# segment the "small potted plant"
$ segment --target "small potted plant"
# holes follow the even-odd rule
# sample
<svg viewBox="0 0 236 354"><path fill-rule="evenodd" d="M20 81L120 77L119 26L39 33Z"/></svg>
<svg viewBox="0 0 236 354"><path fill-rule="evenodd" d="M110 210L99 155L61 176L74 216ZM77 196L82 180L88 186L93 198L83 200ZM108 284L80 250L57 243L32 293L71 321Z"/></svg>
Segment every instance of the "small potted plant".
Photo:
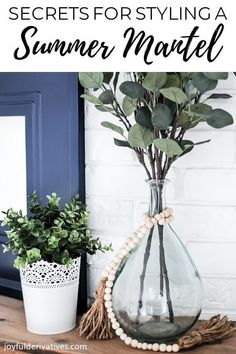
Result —
<svg viewBox="0 0 236 354"><path fill-rule="evenodd" d="M60 198L54 193L47 197L48 201L46 206L42 205L36 193L30 197L30 216L24 216L21 211L15 211L11 208L5 212L5 218L2 224L9 226L9 231L5 231L9 240L4 246L4 252L11 251L16 257L14 264L20 271L27 327L30 332L41 334L52 334L65 332L74 328L76 324L76 313L78 293L80 257L86 253L93 255L98 251L108 251L112 246L103 246L98 238L94 240L88 227L88 211L77 195L61 210L60 205Z"/></svg>

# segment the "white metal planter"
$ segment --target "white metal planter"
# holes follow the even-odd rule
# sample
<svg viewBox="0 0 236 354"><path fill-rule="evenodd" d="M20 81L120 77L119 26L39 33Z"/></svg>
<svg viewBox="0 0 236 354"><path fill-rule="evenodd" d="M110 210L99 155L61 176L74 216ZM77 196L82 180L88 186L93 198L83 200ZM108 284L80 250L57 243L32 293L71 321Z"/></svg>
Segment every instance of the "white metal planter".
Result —
<svg viewBox="0 0 236 354"><path fill-rule="evenodd" d="M27 327L28 331L39 334L53 334L66 332L74 328L76 324L76 316L78 293L79 279L80 257L72 261L74 262L69 267L41 260L25 267L20 272L23 295Z"/></svg>

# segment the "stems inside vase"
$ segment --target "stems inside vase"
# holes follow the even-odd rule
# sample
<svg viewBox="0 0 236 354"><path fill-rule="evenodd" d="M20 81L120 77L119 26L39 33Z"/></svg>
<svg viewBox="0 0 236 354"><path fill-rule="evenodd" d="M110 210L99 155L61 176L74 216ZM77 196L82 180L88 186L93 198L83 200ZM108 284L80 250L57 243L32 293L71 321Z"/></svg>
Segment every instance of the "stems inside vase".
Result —
<svg viewBox="0 0 236 354"><path fill-rule="evenodd" d="M160 274L160 296L163 297L164 295L164 286L166 291L166 300L168 308L169 316L169 320L172 324L174 321L174 314L171 296L169 281L168 272L165 258L164 239L164 226L158 224L157 227L159 238L159 252ZM143 261L143 267L142 272L140 276L140 288L138 300L137 313L136 322L138 325L139 321L142 307L143 307L143 299L144 285L148 261L150 256L151 245L153 234L154 228L153 226L149 233L145 250ZM153 215L159 213L163 210L163 183L156 182L154 191L155 195L153 195L152 185L151 187L151 197L150 214Z"/></svg>
<svg viewBox="0 0 236 354"><path fill-rule="evenodd" d="M159 241L160 261L160 295L164 297L164 279L165 281L166 297L169 314L169 320L172 324L174 321L174 315L172 303L171 298L170 290L168 273L165 258L165 253L163 236L164 230L164 226L158 224ZM157 210L159 214L163 209L163 184L159 183L157 190L157 195L158 201Z"/></svg>
<svg viewBox="0 0 236 354"><path fill-rule="evenodd" d="M152 227L149 233L149 234L145 250L143 262L143 268L142 272L140 276L140 290L138 300L137 316L136 321L137 325L139 322L139 321L141 309L143 305L143 300L144 282L146 273L147 265L150 254L151 245L154 227Z"/></svg>

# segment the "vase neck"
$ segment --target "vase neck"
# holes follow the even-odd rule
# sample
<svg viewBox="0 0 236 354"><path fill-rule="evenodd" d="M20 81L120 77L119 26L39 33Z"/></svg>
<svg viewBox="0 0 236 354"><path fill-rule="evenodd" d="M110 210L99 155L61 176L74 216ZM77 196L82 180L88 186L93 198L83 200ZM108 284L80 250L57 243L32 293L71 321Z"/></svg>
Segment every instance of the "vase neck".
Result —
<svg viewBox="0 0 236 354"><path fill-rule="evenodd" d="M163 179L161 180L147 180L147 182L150 188L149 210L149 215L152 216L163 211L166 207L166 185L168 184L169 180Z"/></svg>

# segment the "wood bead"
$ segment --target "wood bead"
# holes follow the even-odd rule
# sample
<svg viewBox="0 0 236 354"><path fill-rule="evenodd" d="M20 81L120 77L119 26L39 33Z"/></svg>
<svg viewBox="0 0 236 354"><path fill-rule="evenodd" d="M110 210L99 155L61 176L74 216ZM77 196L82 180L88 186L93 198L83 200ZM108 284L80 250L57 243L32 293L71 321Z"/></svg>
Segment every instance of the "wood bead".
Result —
<svg viewBox="0 0 236 354"><path fill-rule="evenodd" d="M115 274L117 270L117 267L116 269L112 269L110 272L110 274Z"/></svg>
<svg viewBox="0 0 236 354"><path fill-rule="evenodd" d="M121 336L123 333L123 329L122 328L118 328L116 331L116 335L119 336Z"/></svg>
<svg viewBox="0 0 236 354"><path fill-rule="evenodd" d="M133 241L136 245L137 244L141 241L140 240L136 235L134 238L133 236Z"/></svg>
<svg viewBox="0 0 236 354"><path fill-rule="evenodd" d="M112 307L112 302L110 301L105 301L105 306L106 308L111 307Z"/></svg>
<svg viewBox="0 0 236 354"><path fill-rule="evenodd" d="M159 345L159 348L160 352L165 352L167 347L167 345L163 343Z"/></svg>
<svg viewBox="0 0 236 354"><path fill-rule="evenodd" d="M179 352L179 348L180 349L178 344L174 344L173 346L172 344L172 351L176 353L177 352Z"/></svg>
<svg viewBox="0 0 236 354"><path fill-rule="evenodd" d="M132 340L130 337L126 337L125 341L124 341L126 345L130 345Z"/></svg>
<svg viewBox="0 0 236 354"><path fill-rule="evenodd" d="M159 345L160 344L157 343L153 344L152 349L154 352L158 352L159 350Z"/></svg>
<svg viewBox="0 0 236 354"><path fill-rule="evenodd" d="M108 318L111 319L115 317L115 316L114 312L110 312L109 314L108 312Z"/></svg>
<svg viewBox="0 0 236 354"><path fill-rule="evenodd" d="M116 258L115 256L113 260L116 265L117 265L121 262L120 261L119 257L116 256Z"/></svg>
<svg viewBox="0 0 236 354"><path fill-rule="evenodd" d="M129 251L130 253L131 249L128 244L127 246L126 244L125 248L128 253Z"/></svg>
<svg viewBox="0 0 236 354"><path fill-rule="evenodd" d="M137 232L135 232L132 234L131 235L126 241L128 244L128 241L132 240L133 237L137 236Z"/></svg>
<svg viewBox="0 0 236 354"><path fill-rule="evenodd" d="M137 235L138 238L140 239L144 237L144 234L142 232L138 232Z"/></svg>
<svg viewBox="0 0 236 354"><path fill-rule="evenodd" d="M171 215L170 214L168 210L169 209L167 209L163 211L164 217L167 218Z"/></svg>
<svg viewBox="0 0 236 354"><path fill-rule="evenodd" d="M146 343L142 343L142 348L143 350L147 350L148 346L148 344Z"/></svg>
<svg viewBox="0 0 236 354"><path fill-rule="evenodd" d="M111 288L105 288L105 292L106 294L110 294L111 292Z"/></svg>
<svg viewBox="0 0 236 354"><path fill-rule="evenodd" d="M111 267L111 269L115 267L116 267L117 263L113 261L112 260L109 266Z"/></svg>
<svg viewBox="0 0 236 354"><path fill-rule="evenodd" d="M148 230L148 227L146 227L146 223L144 227L143 225L140 229L140 233L141 231L144 235Z"/></svg>
<svg viewBox="0 0 236 354"><path fill-rule="evenodd" d="M151 350L152 350L152 346L154 346L152 344L148 344L148 348L146 349Z"/></svg>
<svg viewBox="0 0 236 354"><path fill-rule="evenodd" d="M154 216L157 221L159 221L161 218L159 214L157 214Z"/></svg>
<svg viewBox="0 0 236 354"><path fill-rule="evenodd" d="M167 345L166 351L169 353L172 352L172 345Z"/></svg>
<svg viewBox="0 0 236 354"><path fill-rule="evenodd" d="M108 288L112 288L113 284L113 282L109 280L107 281L106 282L106 287Z"/></svg>
<svg viewBox="0 0 236 354"><path fill-rule="evenodd" d="M134 242L133 241L129 241L129 243L128 244L131 249L135 248L136 246Z"/></svg>
<svg viewBox="0 0 236 354"><path fill-rule="evenodd" d="M113 274L109 274L108 279L109 280L113 281L115 279L115 275Z"/></svg>
<svg viewBox="0 0 236 354"><path fill-rule="evenodd" d="M120 253L124 256L126 256L128 252L127 251L124 247L123 249L121 249Z"/></svg>
<svg viewBox="0 0 236 354"><path fill-rule="evenodd" d="M107 301L111 300L112 298L111 294L105 294L104 296L104 300Z"/></svg>
<svg viewBox="0 0 236 354"><path fill-rule="evenodd" d="M157 220L154 216L152 219L151 217L151 221L153 224L157 224Z"/></svg>
<svg viewBox="0 0 236 354"><path fill-rule="evenodd" d="M120 326L121 325L117 322L115 322L112 324L112 328L115 330L117 330Z"/></svg>
<svg viewBox="0 0 236 354"><path fill-rule="evenodd" d="M127 334L124 333L120 335L120 339L123 341L127 338Z"/></svg>
<svg viewBox="0 0 236 354"><path fill-rule="evenodd" d="M131 347L136 348L138 344L138 340L134 339L131 341Z"/></svg>
<svg viewBox="0 0 236 354"><path fill-rule="evenodd" d="M165 223L165 219L162 218L158 221L159 225L164 225Z"/></svg>
<svg viewBox="0 0 236 354"><path fill-rule="evenodd" d="M153 227L153 223L150 221L146 222L145 224L148 228L149 229Z"/></svg>
<svg viewBox="0 0 236 354"><path fill-rule="evenodd" d="M171 208L167 208L169 212L169 213L172 217L173 213L173 209Z"/></svg>

